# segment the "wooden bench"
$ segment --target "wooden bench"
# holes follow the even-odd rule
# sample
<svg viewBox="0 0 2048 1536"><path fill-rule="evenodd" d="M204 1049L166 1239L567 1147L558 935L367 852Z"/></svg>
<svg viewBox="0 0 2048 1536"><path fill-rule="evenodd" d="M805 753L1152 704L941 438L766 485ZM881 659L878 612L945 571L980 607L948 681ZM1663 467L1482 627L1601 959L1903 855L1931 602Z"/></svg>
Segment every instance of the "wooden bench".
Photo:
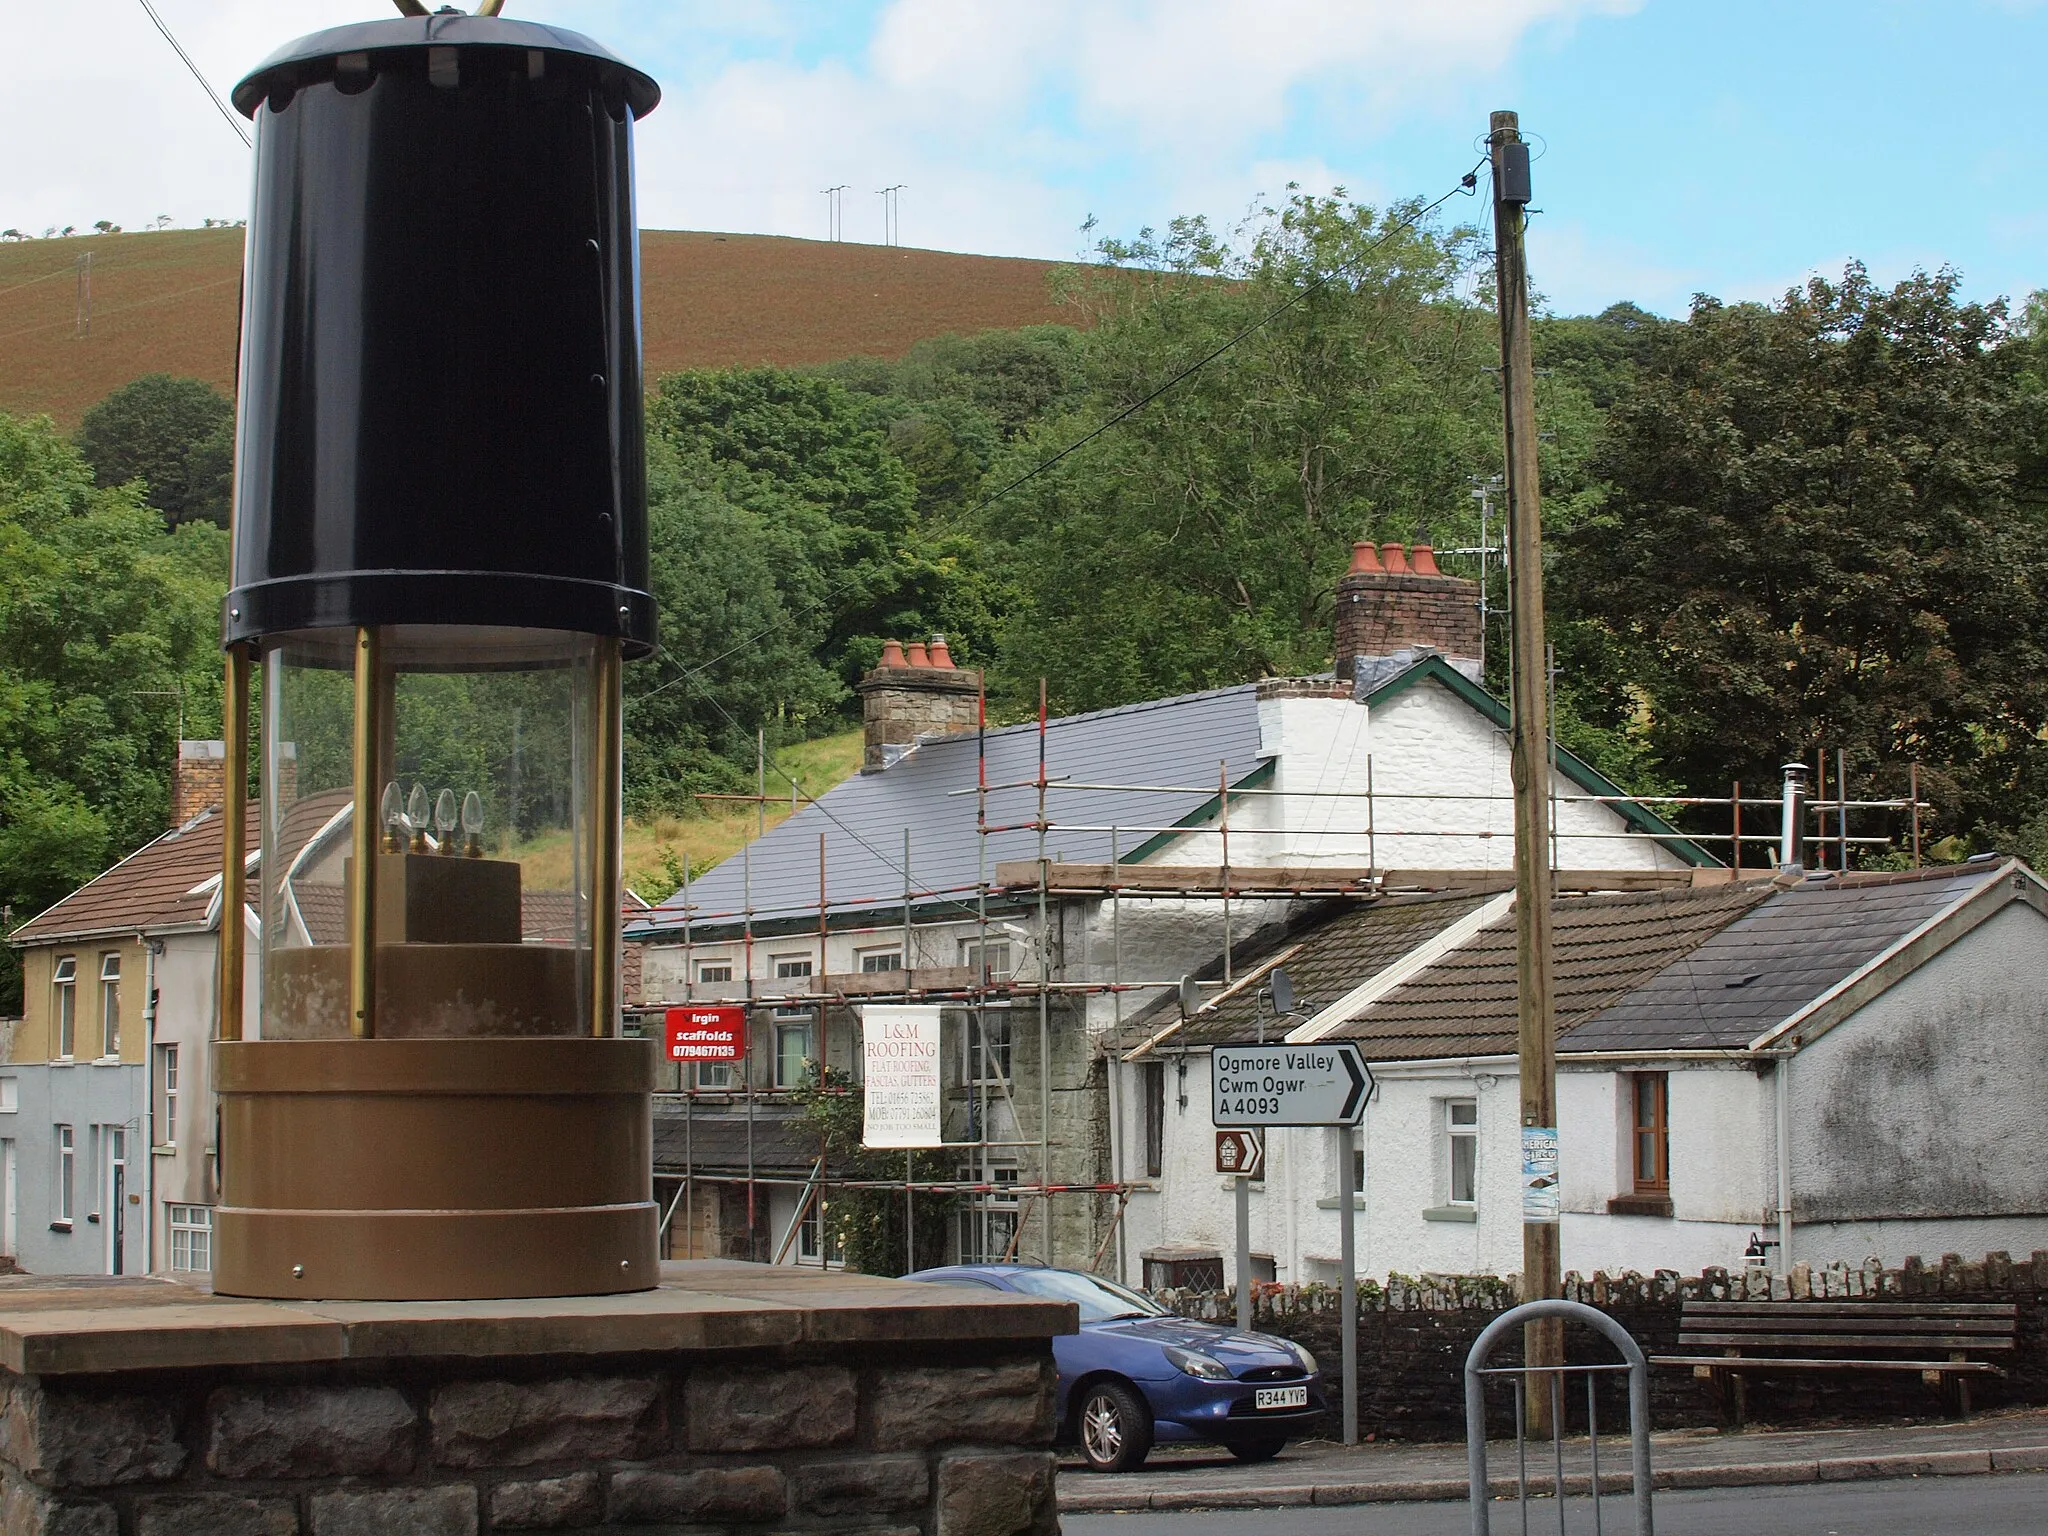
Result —
<svg viewBox="0 0 2048 1536"><path fill-rule="evenodd" d="M1990 1354L2008 1359L2016 1344L2017 1306L2010 1303L1955 1303L1909 1299L1872 1299L1849 1301L1683 1301L1677 1354L1651 1356L1651 1364L1692 1367L1695 1375L1716 1382L1722 1391L1724 1421L1740 1425L1745 1418L1744 1374L1855 1370L1918 1371L1925 1382L1938 1388L1950 1413L1966 1418L1970 1411L1969 1379L1974 1375L2003 1375L2001 1365L1975 1357Z"/></svg>

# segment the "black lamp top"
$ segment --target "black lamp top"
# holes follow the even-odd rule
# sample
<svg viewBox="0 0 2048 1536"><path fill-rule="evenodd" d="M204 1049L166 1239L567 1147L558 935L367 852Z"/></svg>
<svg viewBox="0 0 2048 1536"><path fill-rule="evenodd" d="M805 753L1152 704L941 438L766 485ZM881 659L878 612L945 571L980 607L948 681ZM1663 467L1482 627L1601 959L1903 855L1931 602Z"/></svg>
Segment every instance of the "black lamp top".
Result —
<svg viewBox="0 0 2048 1536"><path fill-rule="evenodd" d="M530 50L578 56L617 71L626 101L636 120L654 109L661 97L655 79L625 63L597 42L571 30L538 23L450 12L414 18L394 18L329 28L298 39L279 48L234 87L231 95L235 107L251 119L280 78L290 78L301 65L321 63L345 55L431 46L480 46Z"/></svg>

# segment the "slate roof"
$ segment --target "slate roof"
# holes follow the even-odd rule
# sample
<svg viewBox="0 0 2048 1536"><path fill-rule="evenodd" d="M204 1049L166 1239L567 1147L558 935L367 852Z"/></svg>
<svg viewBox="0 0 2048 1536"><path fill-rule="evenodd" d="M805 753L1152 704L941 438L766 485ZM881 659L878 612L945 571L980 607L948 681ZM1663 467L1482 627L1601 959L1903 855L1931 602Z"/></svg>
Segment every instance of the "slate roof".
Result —
<svg viewBox="0 0 2048 1536"><path fill-rule="evenodd" d="M653 1116L654 1169L659 1173L681 1173L687 1169L698 1175L747 1171L747 1117L743 1108L695 1108L687 1118L681 1109L665 1103L658 1105ZM753 1128L754 1167L757 1174L808 1174L817 1156L817 1141L800 1130L788 1110L757 1106Z"/></svg>
<svg viewBox="0 0 2048 1536"><path fill-rule="evenodd" d="M1760 881L1695 889L1562 898L1553 903L1553 989L1562 1051L1579 1048L1574 1030L1771 895L1770 883ZM1375 1061L1512 1053L1517 1045L1516 926L1512 910L1369 1008L1359 1018L1332 1028L1323 1038L1358 1040Z"/></svg>
<svg viewBox="0 0 2048 1536"><path fill-rule="evenodd" d="M970 911L982 860L973 793L980 765L975 733L929 740L882 772L855 774L751 844L751 855L731 857L691 883L693 931L706 935L738 924L745 902L748 860L756 930L816 923L819 898L819 837L826 837L826 902L830 913L854 913L901 907L905 829L910 828L913 898L921 905L953 899ZM1262 768L1255 683L1051 720L1046 729L1047 777L1081 782L1205 786L1216 781L1220 764L1234 786ZM1055 781L1048 794L1052 820L1094 825L1167 826L1203 819L1217 796L1201 789L1185 793L1063 790ZM987 814L991 825L1013 827L987 835L986 870L992 876L996 862L1037 857L1037 833L1022 825L1036 816L1036 789L990 790ZM992 786L1032 779L1038 772L1039 728L1035 722L986 732L986 779ZM1110 833L1055 831L1046 852L1071 862L1109 862ZM629 926L628 938L641 939L682 928L681 891ZM1127 861L1145 838L1126 833L1117 851Z"/></svg>
<svg viewBox="0 0 2048 1536"><path fill-rule="evenodd" d="M1806 882L1775 894L1618 999L1613 1005L1573 1030L1562 1048L1569 1051L1744 1047L1997 875L1999 863L1987 860L1981 867L1891 875L1854 873Z"/></svg>

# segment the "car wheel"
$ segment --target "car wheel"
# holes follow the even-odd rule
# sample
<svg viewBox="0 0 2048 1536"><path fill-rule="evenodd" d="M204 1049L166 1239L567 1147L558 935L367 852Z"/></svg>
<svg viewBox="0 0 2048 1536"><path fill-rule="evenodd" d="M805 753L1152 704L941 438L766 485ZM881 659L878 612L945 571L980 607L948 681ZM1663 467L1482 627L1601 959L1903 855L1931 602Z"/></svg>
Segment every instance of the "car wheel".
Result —
<svg viewBox="0 0 2048 1536"><path fill-rule="evenodd" d="M1152 1424L1149 1411L1136 1392L1121 1381L1107 1380L1090 1385L1080 1396L1077 1413L1078 1438L1082 1454L1093 1472L1122 1472L1142 1466L1152 1446Z"/></svg>
<svg viewBox="0 0 2048 1536"><path fill-rule="evenodd" d="M1237 1461L1248 1463L1258 1463L1274 1459L1285 1446L1286 1440L1278 1438L1233 1443L1227 1447Z"/></svg>

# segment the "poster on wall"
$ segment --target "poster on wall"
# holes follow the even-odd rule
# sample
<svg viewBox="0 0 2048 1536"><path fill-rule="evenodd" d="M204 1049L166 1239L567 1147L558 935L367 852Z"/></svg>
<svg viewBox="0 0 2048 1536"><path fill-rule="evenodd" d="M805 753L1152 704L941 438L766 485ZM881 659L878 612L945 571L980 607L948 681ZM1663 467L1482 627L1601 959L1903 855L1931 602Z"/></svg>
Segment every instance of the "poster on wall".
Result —
<svg viewBox="0 0 2048 1536"><path fill-rule="evenodd" d="M942 1146L941 1009L935 1006L869 1006L862 1009L865 1080L863 1146L870 1148L922 1148Z"/></svg>
<svg viewBox="0 0 2048 1536"><path fill-rule="evenodd" d="M1557 1128L1524 1127L1521 1132L1522 1154L1523 1220L1525 1224L1557 1224L1560 1219L1559 1157Z"/></svg>

